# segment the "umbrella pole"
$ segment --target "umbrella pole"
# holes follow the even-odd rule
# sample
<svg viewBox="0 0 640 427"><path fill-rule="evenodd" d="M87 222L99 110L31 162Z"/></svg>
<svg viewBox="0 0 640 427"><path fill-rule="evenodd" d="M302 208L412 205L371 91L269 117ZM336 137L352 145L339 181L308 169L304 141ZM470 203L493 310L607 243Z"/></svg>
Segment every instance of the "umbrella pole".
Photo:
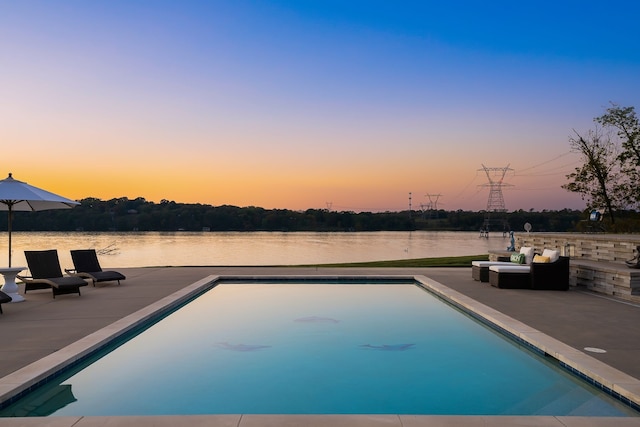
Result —
<svg viewBox="0 0 640 427"><path fill-rule="evenodd" d="M17 273L25 269L21 267L15 268L11 268L11 255L12 245L11 240L12 236L12 204L8 204L8 222L9 244L9 268L0 268L0 273L4 278L4 284L0 289L6 294L12 298L11 302L14 303L25 301L25 299L18 292L18 287L15 281Z"/></svg>
<svg viewBox="0 0 640 427"><path fill-rule="evenodd" d="M8 264L9 268L11 267L12 253L12 204L9 204L8 207L8 253L9 251L8 258Z"/></svg>

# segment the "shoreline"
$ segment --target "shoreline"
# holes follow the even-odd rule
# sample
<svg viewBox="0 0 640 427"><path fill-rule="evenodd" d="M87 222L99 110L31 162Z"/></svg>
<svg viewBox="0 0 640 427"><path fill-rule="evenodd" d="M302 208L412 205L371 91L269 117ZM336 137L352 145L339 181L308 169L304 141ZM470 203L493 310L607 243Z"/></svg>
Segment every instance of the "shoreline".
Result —
<svg viewBox="0 0 640 427"><path fill-rule="evenodd" d="M126 267L128 268L355 268L359 267L374 268L426 268L449 267L457 268L460 267L471 267L471 261L480 260L489 260L489 254L482 254L478 255L471 255L447 257L433 257L391 260L371 261L347 263L307 264L275 265L177 265Z"/></svg>

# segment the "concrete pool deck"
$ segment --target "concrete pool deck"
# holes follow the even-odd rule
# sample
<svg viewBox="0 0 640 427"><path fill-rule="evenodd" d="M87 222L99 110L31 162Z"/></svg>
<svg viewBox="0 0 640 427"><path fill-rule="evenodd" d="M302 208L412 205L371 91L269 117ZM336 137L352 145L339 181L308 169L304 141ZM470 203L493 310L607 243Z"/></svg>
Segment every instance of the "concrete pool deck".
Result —
<svg viewBox="0 0 640 427"><path fill-rule="evenodd" d="M472 280L470 268L342 268L216 267L153 267L120 269L128 278L121 285L111 284L82 288L82 296L64 295L53 299L50 291L37 291L26 293L26 302L3 305L4 315L0 315L0 330L3 341L0 351L0 379L97 331L210 275L423 275L483 304L509 316L634 378L640 378L640 329L636 326L640 318L640 306L573 289L567 292L515 290L498 289ZM58 417L22 419L0 418L0 426L36 425L75 426L174 425L178 424L223 426L316 425L342 425L346 426L377 425L399 426L510 425L580 426L609 425L640 426L640 418L530 417L390 416L286 416L228 415L222 416L164 417ZM587 353L584 347L603 348L607 353Z"/></svg>

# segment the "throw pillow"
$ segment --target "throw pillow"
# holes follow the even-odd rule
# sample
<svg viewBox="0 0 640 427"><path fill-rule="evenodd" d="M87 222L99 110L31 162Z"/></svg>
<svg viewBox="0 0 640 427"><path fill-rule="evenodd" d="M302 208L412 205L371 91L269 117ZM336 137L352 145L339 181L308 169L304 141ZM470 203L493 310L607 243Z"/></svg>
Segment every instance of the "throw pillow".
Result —
<svg viewBox="0 0 640 427"><path fill-rule="evenodd" d="M534 256L534 248L532 247L526 247L522 246L520 250L520 253L525 255L525 264L531 264L532 261Z"/></svg>
<svg viewBox="0 0 640 427"><path fill-rule="evenodd" d="M559 251L555 250L548 249L544 249L542 255L550 258L550 262L554 262L558 260L560 254Z"/></svg>
<svg viewBox="0 0 640 427"><path fill-rule="evenodd" d="M525 255L520 253L516 254L512 254L510 258L510 261L513 263L520 264L524 264L525 260Z"/></svg>
<svg viewBox="0 0 640 427"><path fill-rule="evenodd" d="M546 256L539 255L535 255L533 259L533 263L550 263L550 258Z"/></svg>

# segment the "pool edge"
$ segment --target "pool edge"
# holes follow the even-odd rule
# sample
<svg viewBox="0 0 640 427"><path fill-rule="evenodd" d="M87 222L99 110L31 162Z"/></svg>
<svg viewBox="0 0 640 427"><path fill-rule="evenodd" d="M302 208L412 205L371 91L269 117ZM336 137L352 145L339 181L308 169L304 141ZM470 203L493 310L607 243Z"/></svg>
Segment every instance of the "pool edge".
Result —
<svg viewBox="0 0 640 427"><path fill-rule="evenodd" d="M189 285L86 336L64 347L41 359L11 373L0 379L0 407L6 406L7 402L11 401L37 387L61 371L69 368L98 350L113 340L146 323L151 319L159 317L213 286L219 276L211 275Z"/></svg>
<svg viewBox="0 0 640 427"><path fill-rule="evenodd" d="M621 400L640 412L640 380L610 366L588 355L505 314L498 311L423 275L416 275L416 281L433 293L482 321L504 332L536 350L553 358L570 371L611 395Z"/></svg>

